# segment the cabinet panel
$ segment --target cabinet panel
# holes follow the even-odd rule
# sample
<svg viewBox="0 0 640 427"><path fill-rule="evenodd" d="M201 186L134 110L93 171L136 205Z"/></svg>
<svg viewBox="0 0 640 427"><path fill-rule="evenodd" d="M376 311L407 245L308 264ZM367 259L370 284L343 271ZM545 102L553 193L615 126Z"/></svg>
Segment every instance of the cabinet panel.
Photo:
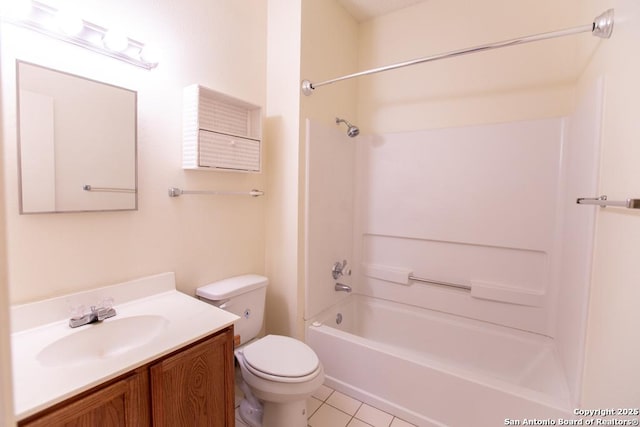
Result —
<svg viewBox="0 0 640 427"><path fill-rule="evenodd" d="M145 369L87 395L79 397L70 403L65 403L63 407L55 408L50 412L31 421L27 419L19 424L22 427L97 427L141 427L150 426L149 400L148 389L148 373Z"/></svg>
<svg viewBox="0 0 640 427"><path fill-rule="evenodd" d="M233 329L229 328L224 332L165 359L151 366L150 371L151 384L153 425L157 427L217 427L234 425L234 376L233 355Z"/></svg>
<svg viewBox="0 0 640 427"><path fill-rule="evenodd" d="M141 367L120 377L42 411L19 422L19 427L146 427L150 426L181 427L233 427L235 422L234 397L233 327L231 326L218 333L177 351L173 354Z"/></svg>
<svg viewBox="0 0 640 427"><path fill-rule="evenodd" d="M231 170L241 170L255 172L260 172L260 141L200 130L199 135L200 140L199 167L212 167Z"/></svg>

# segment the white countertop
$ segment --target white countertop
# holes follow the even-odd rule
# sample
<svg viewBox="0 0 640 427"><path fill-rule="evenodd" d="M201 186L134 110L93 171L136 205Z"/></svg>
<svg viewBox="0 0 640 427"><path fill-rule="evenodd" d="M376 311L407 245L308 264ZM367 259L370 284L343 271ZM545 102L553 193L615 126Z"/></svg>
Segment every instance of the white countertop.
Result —
<svg viewBox="0 0 640 427"><path fill-rule="evenodd" d="M67 313L69 301L79 301L76 294L12 308L12 323L14 327L12 339L14 399L17 420L21 420L63 400L145 364L228 326L239 318L234 315L174 290L173 272L148 278L164 281L160 286L154 286L153 280L141 280L82 293L83 298L107 295L115 300L116 316L102 321L106 323L129 317L144 315L155 315L164 317L167 321L162 332L147 343L121 353L98 358L93 358L62 366L44 366L36 356L50 344L69 335L87 330L99 324L94 324L73 328L68 327L68 316L51 322L53 313ZM49 322L33 326L36 321L28 314L45 312L43 319ZM144 289L144 292L131 292L132 289ZM92 305L90 298L86 304Z"/></svg>

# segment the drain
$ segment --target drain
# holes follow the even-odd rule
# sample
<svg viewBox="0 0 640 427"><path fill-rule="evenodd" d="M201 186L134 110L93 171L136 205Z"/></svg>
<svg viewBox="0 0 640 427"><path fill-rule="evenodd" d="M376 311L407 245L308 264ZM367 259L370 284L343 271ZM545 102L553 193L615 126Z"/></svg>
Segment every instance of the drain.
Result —
<svg viewBox="0 0 640 427"><path fill-rule="evenodd" d="M336 318L336 324L338 324L338 325L342 323L343 317L341 313L337 313Z"/></svg>

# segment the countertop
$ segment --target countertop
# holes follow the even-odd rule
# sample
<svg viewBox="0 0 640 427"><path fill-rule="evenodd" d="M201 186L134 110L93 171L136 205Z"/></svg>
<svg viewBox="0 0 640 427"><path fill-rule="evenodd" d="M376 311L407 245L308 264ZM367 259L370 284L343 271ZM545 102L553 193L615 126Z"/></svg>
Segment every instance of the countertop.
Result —
<svg viewBox="0 0 640 427"><path fill-rule="evenodd" d="M12 323L14 327L12 335L13 374L15 412L18 421L52 405L150 362L231 325L239 317L175 290L174 273L164 274L86 292L74 294L12 308ZM117 316L101 321L105 324L129 317L154 315L165 317L161 332L148 342L120 353L111 354L59 366L46 366L38 358L38 354L50 344L69 335L99 327L100 323L73 328L68 327L68 314L62 319L51 321L53 317L60 317L60 313L68 313L70 301L88 300L87 306L91 305L91 298L105 295L113 298ZM44 313L40 322L32 318L34 313Z"/></svg>

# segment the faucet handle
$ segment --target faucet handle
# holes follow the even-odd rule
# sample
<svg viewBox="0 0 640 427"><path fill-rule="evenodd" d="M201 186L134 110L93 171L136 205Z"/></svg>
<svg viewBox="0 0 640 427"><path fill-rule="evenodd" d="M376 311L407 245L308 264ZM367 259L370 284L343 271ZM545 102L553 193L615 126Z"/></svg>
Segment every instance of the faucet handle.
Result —
<svg viewBox="0 0 640 427"><path fill-rule="evenodd" d="M101 321L107 318L112 317L116 315L116 311L113 307L113 302L114 302L113 298L105 298L100 302L98 306L93 305L89 308L91 308L91 312L95 317L97 321Z"/></svg>
<svg viewBox="0 0 640 427"><path fill-rule="evenodd" d="M347 260L345 258L342 262L342 263L338 261L334 263L334 264L331 271L333 279L336 280L340 277L344 275L343 271L347 264Z"/></svg>
<svg viewBox="0 0 640 427"><path fill-rule="evenodd" d="M69 313L71 319L79 319L83 317L84 316L86 312L86 308L83 304L75 306L70 307Z"/></svg>

